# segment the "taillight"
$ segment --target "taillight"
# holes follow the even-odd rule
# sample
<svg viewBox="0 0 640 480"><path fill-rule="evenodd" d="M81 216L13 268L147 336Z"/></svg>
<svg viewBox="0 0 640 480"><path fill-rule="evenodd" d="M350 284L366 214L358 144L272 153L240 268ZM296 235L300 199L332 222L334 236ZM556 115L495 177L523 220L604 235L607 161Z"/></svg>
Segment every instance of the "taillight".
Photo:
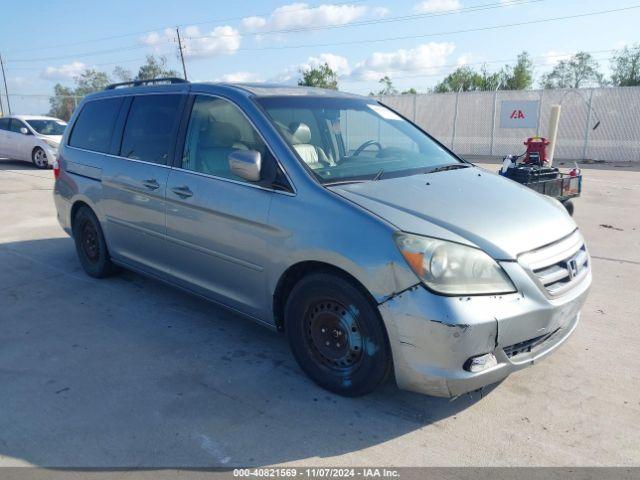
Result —
<svg viewBox="0 0 640 480"><path fill-rule="evenodd" d="M54 177L56 180L59 176L60 172L60 166L58 161L56 158L53 163L53 171Z"/></svg>

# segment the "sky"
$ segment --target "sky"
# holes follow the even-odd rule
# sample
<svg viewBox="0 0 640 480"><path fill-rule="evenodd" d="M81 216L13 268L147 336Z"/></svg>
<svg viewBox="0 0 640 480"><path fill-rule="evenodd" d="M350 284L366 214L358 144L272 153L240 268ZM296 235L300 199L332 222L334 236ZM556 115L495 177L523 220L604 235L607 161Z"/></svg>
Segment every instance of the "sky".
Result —
<svg viewBox="0 0 640 480"><path fill-rule="evenodd" d="M526 50L534 59L536 80L557 62L578 51L588 51L599 61L604 73L608 73L610 58L614 50L639 41L640 0L449 0L422 0L286 1L255 1L174 0L89 2L85 0L22 1L5 4L0 19L0 53L4 61L13 113L45 113L48 109L48 98L55 84L73 85L73 78L88 67L111 73L117 64L135 73L147 54L165 55L171 67L181 72L175 30L179 26L184 45L187 73L190 81L270 82L296 84L302 69L327 63L339 74L339 89L363 94L379 90L378 80L387 74L399 90L411 88L424 92L461 64L496 71L507 63L514 63L519 52Z"/></svg>

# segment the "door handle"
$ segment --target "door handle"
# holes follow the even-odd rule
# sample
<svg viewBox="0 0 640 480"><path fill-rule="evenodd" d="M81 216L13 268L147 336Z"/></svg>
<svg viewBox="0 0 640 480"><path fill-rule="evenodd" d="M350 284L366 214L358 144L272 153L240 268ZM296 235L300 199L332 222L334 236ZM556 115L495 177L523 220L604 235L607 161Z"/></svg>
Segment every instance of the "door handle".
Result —
<svg viewBox="0 0 640 480"><path fill-rule="evenodd" d="M143 186L147 188L147 189L154 190L158 189L160 186L156 179L147 179L142 182Z"/></svg>
<svg viewBox="0 0 640 480"><path fill-rule="evenodd" d="M182 198L187 198L193 196L193 192L189 189L189 187L185 185L186 186L175 187L170 190L176 195Z"/></svg>

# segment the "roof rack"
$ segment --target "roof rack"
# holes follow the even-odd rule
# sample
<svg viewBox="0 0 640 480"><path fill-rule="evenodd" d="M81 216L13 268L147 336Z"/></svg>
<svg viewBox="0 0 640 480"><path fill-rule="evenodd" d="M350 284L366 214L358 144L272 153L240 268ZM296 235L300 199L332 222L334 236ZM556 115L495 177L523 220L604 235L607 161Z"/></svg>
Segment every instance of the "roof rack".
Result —
<svg viewBox="0 0 640 480"><path fill-rule="evenodd" d="M162 83L175 84L186 83L190 83L186 80L181 78L173 77L165 77L161 78L157 78L145 80L137 80L126 82L116 83L108 85L104 90L109 90L118 88L122 87L131 86L135 87L143 85L149 85Z"/></svg>

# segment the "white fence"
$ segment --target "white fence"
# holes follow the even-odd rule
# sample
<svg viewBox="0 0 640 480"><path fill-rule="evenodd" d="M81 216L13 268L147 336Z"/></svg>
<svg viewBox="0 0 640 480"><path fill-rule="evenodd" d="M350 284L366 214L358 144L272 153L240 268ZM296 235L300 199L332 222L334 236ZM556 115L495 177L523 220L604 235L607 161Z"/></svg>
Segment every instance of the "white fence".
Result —
<svg viewBox="0 0 640 480"><path fill-rule="evenodd" d="M405 115L460 155L502 156L524 151L523 140L536 135L546 136L551 106L557 104L562 106L555 157L560 159L579 160L585 159L611 161L640 161L640 87L622 87L616 88L521 91L470 92L387 96L381 97L381 101ZM500 109L503 101L524 101L528 100L539 101L537 128L500 128ZM592 128L599 122L598 128Z"/></svg>

